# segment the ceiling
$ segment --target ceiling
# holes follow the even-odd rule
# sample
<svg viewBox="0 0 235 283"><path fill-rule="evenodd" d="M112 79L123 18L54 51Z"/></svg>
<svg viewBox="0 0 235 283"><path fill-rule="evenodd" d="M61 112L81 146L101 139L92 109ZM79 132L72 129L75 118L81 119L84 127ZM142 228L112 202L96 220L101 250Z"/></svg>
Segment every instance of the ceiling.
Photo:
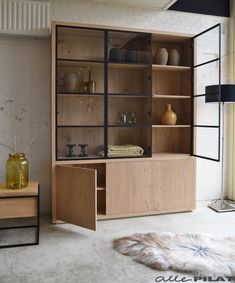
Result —
<svg viewBox="0 0 235 283"><path fill-rule="evenodd" d="M96 2L112 4L126 6L133 7L150 8L160 10L166 10L178 0L91 0L92 2Z"/></svg>

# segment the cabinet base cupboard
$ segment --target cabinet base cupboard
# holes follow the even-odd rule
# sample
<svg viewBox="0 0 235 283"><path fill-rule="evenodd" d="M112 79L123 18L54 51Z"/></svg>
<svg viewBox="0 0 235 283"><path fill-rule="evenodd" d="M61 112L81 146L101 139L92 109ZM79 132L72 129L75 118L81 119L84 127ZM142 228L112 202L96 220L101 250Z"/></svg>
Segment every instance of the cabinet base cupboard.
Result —
<svg viewBox="0 0 235 283"><path fill-rule="evenodd" d="M195 98L193 80L194 69L206 64L194 65L194 37L180 34L165 33L142 30L119 29L111 27L84 25L74 23L52 22L52 29L52 184L52 223L65 222L96 230L97 220L100 220L190 211L195 208L195 162L194 141L195 137L194 102ZM159 65L158 58L163 47L169 55L172 50L176 50L179 58L177 65ZM161 117L167 107L171 107L178 117L175 125L162 124Z"/></svg>
<svg viewBox="0 0 235 283"><path fill-rule="evenodd" d="M163 156L143 159L108 160L101 162L83 163L57 164L54 169L56 191L53 208L54 224L58 220L95 230L97 220L101 220L168 213L190 211L195 208L195 161L193 157L188 157L177 155L170 160L167 156Z"/></svg>

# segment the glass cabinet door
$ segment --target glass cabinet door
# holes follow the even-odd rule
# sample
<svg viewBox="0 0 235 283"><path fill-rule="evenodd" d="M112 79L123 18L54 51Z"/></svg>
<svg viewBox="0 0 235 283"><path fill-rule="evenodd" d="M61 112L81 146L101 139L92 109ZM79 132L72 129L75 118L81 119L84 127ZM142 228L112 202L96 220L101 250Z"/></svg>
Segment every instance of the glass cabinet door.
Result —
<svg viewBox="0 0 235 283"><path fill-rule="evenodd" d="M107 114L108 120L107 157L111 158L118 157L132 157L151 156L151 99L152 95L151 72L151 34L114 31L109 31L107 36L108 40L108 63L107 86L108 92L108 112Z"/></svg>
<svg viewBox="0 0 235 283"><path fill-rule="evenodd" d="M75 27L57 26L56 35L56 146L56 155L58 160L99 158L103 158L104 154L104 115L105 111L104 98L104 92L105 86L104 82L105 72L104 64L105 52L105 46L104 42L105 38L103 30Z"/></svg>

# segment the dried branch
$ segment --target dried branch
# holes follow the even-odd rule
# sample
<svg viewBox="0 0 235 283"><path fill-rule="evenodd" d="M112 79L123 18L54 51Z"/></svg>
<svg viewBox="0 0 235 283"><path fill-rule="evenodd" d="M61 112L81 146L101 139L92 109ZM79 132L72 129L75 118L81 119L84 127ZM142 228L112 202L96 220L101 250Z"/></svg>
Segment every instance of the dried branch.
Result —
<svg viewBox="0 0 235 283"><path fill-rule="evenodd" d="M13 152L14 152L14 149L7 145L0 142L0 145L9 149Z"/></svg>
<svg viewBox="0 0 235 283"><path fill-rule="evenodd" d="M27 153L30 148L35 142L39 135L40 136L41 134L45 129L48 125L46 122L40 130L39 132L38 129L39 125L37 123L36 126L35 134L34 136L31 140L29 144L25 150L24 153Z"/></svg>

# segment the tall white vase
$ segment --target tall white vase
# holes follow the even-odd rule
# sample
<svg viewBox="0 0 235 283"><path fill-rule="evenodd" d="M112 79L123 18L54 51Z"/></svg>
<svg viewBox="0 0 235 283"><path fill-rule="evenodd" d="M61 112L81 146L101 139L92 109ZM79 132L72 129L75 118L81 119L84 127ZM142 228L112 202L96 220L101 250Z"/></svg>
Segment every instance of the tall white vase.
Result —
<svg viewBox="0 0 235 283"><path fill-rule="evenodd" d="M179 65L180 55L178 50L176 49L171 49L169 53L169 60L168 64L171 65L177 66Z"/></svg>
<svg viewBox="0 0 235 283"><path fill-rule="evenodd" d="M166 65L168 60L168 52L166 48L159 48L157 52L156 51L155 59L155 63L161 65Z"/></svg>

